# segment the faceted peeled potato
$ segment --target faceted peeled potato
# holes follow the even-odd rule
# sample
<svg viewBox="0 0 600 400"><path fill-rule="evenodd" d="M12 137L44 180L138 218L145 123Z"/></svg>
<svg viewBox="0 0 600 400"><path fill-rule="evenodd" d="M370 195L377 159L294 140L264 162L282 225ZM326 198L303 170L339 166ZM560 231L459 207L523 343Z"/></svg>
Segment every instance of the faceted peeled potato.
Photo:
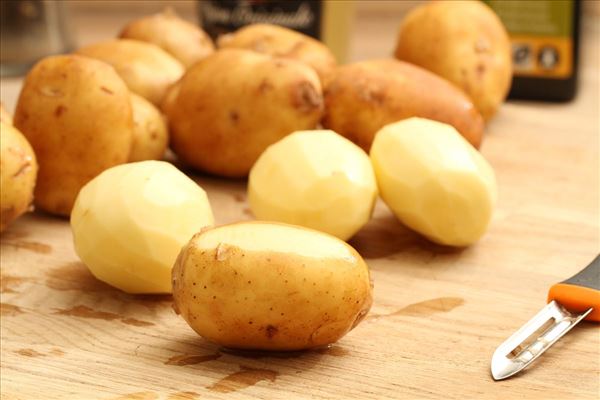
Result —
<svg viewBox="0 0 600 400"><path fill-rule="evenodd" d="M330 130L316 130L295 132L269 147L261 156L251 170L249 178L248 195L250 206L254 214L258 219L284 222L308 227L334 235L343 240L349 239L370 219L377 195L376 179L369 158L363 150L350 141Z"/></svg>
<svg viewBox="0 0 600 400"><path fill-rule="evenodd" d="M474 243L485 233L491 218L497 191L494 173L491 167L479 152L466 141L452 126L435 121L418 118L410 118L384 127L377 133L370 153L382 198L402 223L437 243L455 246L465 246Z"/></svg>
<svg viewBox="0 0 600 400"><path fill-rule="evenodd" d="M9 224L28 210L32 203L38 168L36 158L32 148L27 140L17 129L10 125L0 120L0 232L4 230Z"/></svg>
<svg viewBox="0 0 600 400"><path fill-rule="evenodd" d="M220 345L235 348L270 350L298 350L322 346L335 342L358 324L367 314L373 300L368 267L360 255L348 244L327 234L296 226L255 221L227 225L205 230L197 234L182 250L173 269L173 296L175 309L199 335Z"/></svg>
<svg viewBox="0 0 600 400"><path fill-rule="evenodd" d="M129 293L171 293L171 270L181 248L196 232L213 223L213 215L205 192L193 181L169 163L158 161L144 161L110 168L84 186L78 195L71 217L71 223L76 253L98 279Z"/></svg>

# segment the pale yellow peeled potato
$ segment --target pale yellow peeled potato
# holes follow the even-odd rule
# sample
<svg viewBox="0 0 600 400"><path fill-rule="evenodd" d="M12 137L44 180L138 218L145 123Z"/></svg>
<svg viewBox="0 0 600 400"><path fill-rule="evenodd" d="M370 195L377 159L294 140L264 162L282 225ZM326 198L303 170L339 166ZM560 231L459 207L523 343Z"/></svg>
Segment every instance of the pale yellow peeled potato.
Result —
<svg viewBox="0 0 600 400"><path fill-rule="evenodd" d="M497 192L494 172L483 156L462 137L452 126L435 121L418 118L412 118L384 126L376 135L370 153L382 198L402 223L437 243L454 246L467 246L478 240L485 232L491 219Z"/></svg>
<svg viewBox="0 0 600 400"><path fill-rule="evenodd" d="M248 196L251 210L258 219L284 222L303 226L329 233L343 240L349 239L370 219L377 195L377 187L374 173L368 156L362 149L347 139L330 130L297 131L269 147L256 162L249 175Z"/></svg>
<svg viewBox="0 0 600 400"><path fill-rule="evenodd" d="M197 234L182 250L173 269L173 290L174 308L200 336L220 345L235 348L270 350L298 350L322 346L335 342L358 324L367 314L373 301L368 267L357 251L341 240L320 232L296 226L255 221L227 225L205 230Z"/></svg>
<svg viewBox="0 0 600 400"><path fill-rule="evenodd" d="M76 252L96 278L129 293L171 293L171 270L181 248L196 232L213 223L213 216L205 191L172 165L161 161L145 161L109 168L81 189L71 215L71 224Z"/></svg>
<svg viewBox="0 0 600 400"><path fill-rule="evenodd" d="M133 141L129 158L129 162L149 160L159 160L163 157L168 144L168 131L166 119L154 105L144 98L131 92L131 100L133 115Z"/></svg>

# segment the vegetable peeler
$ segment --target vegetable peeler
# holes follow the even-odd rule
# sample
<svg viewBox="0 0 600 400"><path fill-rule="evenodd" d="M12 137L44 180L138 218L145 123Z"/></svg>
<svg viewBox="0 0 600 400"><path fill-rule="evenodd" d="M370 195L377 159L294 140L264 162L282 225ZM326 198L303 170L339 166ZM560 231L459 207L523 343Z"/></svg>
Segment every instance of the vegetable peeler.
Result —
<svg viewBox="0 0 600 400"><path fill-rule="evenodd" d="M529 365L583 319L600 322L600 255L598 255L587 267L572 277L551 287L548 294L548 304L538 313L496 349L492 357L491 372L494 380L500 380L508 378L518 373Z"/></svg>

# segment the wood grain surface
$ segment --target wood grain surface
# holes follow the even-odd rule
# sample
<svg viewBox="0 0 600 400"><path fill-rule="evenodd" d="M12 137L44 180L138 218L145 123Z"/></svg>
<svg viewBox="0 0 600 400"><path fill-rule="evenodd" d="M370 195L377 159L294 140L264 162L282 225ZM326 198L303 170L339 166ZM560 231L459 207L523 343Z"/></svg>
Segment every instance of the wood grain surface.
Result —
<svg viewBox="0 0 600 400"><path fill-rule="evenodd" d="M499 202L490 230L478 244L460 251L436 246L403 227L382 203L378 203L372 221L350 241L369 263L375 283L375 303L367 319L329 349L288 354L236 353L218 347L199 338L172 309L170 296L129 296L94 279L75 255L68 221L37 213L28 215L11 226L1 237L1 331L0 390L2 399L173 399L408 398L597 399L600 395L600 328L586 321L569 333L524 373L506 381L494 382L489 373L492 351L543 306L549 286L570 276L583 267L600 251L599 214L599 108L598 17L585 21L580 92L574 103L562 104L508 102L488 127L482 151L496 170L499 186ZM252 218L246 201L245 182L193 176L208 192L218 224ZM357 41L367 53L375 51L363 37ZM366 31L377 22L369 19L356 28ZM11 109L16 97L2 98Z"/></svg>

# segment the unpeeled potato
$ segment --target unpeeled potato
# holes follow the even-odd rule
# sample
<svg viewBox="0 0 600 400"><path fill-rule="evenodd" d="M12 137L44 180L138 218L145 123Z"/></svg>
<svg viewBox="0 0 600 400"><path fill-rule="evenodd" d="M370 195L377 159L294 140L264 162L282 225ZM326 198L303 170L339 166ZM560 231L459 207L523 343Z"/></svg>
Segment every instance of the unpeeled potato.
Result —
<svg viewBox="0 0 600 400"><path fill-rule="evenodd" d="M508 34L499 17L483 1L434 1L417 7L406 16L402 23L395 53L396 57L427 69L457 85L471 98L475 106L486 120L492 117L508 94L512 77L512 63L511 46Z"/></svg>
<svg viewBox="0 0 600 400"><path fill-rule="evenodd" d="M35 192L35 204L44 211L68 217L80 188L103 170L128 161L133 135L133 123L129 89L111 66L101 61L77 55L65 55L45 58L36 64L28 74L19 97L14 118L15 127L21 131L29 141L35 152L40 167Z"/></svg>
<svg viewBox="0 0 600 400"><path fill-rule="evenodd" d="M181 62L184 67L188 68L196 62L214 52L214 45L208 35L201 29L197 26L180 18L172 10L166 10L160 13L138 19L127 24L119 36L122 38L133 39L148 42L157 45Z"/></svg>
<svg viewBox="0 0 600 400"><path fill-rule="evenodd" d="M298 226L260 222L247 222L227 225L205 230L195 235L181 251L172 272L174 307L195 331L206 339L225 347L268 350L299 350L322 346L335 342L356 326L366 315L371 307L372 295L368 267L360 255L350 245L332 236Z"/></svg>
<svg viewBox="0 0 600 400"><path fill-rule="evenodd" d="M324 44L313 38L296 31L278 25L266 24L252 24L241 28L235 32L218 37L218 46L222 48L238 48L250 50L274 56L293 59L305 63L314 69L324 84L332 76L337 63L333 54Z"/></svg>
<svg viewBox="0 0 600 400"><path fill-rule="evenodd" d="M32 148L25 137L14 127L0 120L0 232L4 231L8 225L28 210L31 206L38 168L36 158Z"/></svg>
<svg viewBox="0 0 600 400"><path fill-rule="evenodd" d="M0 122L11 125L13 124L13 120L12 117L6 109L5 109L3 104L1 102L0 104Z"/></svg>
<svg viewBox="0 0 600 400"><path fill-rule="evenodd" d="M144 98L131 92L131 97L134 127L133 128L133 141L131 151L129 157L129 162L149 160L158 160L162 159L168 144L168 133L167 124L165 118L155 106Z"/></svg>
<svg viewBox="0 0 600 400"><path fill-rule="evenodd" d="M403 62L392 59L382 59L358 62L339 67L333 79L325 88L325 96L326 112L322 122L323 126L333 130L355 142L368 152L376 132L387 124L415 116L432 119L452 125L475 147L480 147L483 134L483 119L466 95L449 82L422 68Z"/></svg>
<svg viewBox="0 0 600 400"><path fill-rule="evenodd" d="M81 47L76 53L89 57L98 59L112 65L127 85L131 91L143 97L158 106L161 102L169 87L179 79L184 73L184 66L168 53L156 45L142 41L127 39L116 39Z"/></svg>

